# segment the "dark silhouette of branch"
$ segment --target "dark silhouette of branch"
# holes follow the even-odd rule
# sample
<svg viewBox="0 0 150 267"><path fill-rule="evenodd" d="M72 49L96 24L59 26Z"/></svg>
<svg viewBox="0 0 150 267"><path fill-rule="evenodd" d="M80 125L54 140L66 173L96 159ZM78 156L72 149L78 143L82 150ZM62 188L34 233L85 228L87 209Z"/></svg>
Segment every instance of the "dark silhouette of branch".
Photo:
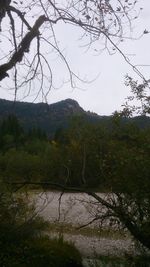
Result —
<svg viewBox="0 0 150 267"><path fill-rule="evenodd" d="M38 2L34 1L30 1L25 4L23 1L2 0L0 6L0 24L2 24L4 18L7 23L9 18L9 22L6 29L4 24L1 29L5 31L5 38L2 34L3 47L6 39L9 44L4 54L2 49L0 57L3 61L0 66L0 82L9 76L9 70L14 70L14 81L15 95L19 88L25 87L28 92L27 95L31 92L34 81L37 81L36 85L37 91L37 96L41 93L43 97L46 97L48 93L53 86L53 66L51 61L45 56L53 52L57 54L67 68L71 87L76 88L76 81L83 82L81 78L73 72L65 56L59 46L58 40L54 26L58 21L65 27L66 24L78 27L82 30L82 38L86 37L89 41L87 45L89 49L95 42L101 42L103 47L100 51L105 49L109 52L112 50L120 53L123 58L137 74L139 76L144 79L143 75L138 69L136 65L132 64L124 52L120 49L119 44L123 40L132 38L126 33L132 30L132 22L139 14L135 7L137 1L131 0L130 2L125 0L123 1L117 0L116 4L112 2L105 0L100 1L96 0L92 1L76 1L68 0L63 4L50 1L52 0L45 1L41 0ZM38 46L31 50L31 44L34 39L37 39ZM33 18L35 18L34 26L32 24ZM45 52L44 46L48 50Z"/></svg>
<svg viewBox="0 0 150 267"><path fill-rule="evenodd" d="M10 60L6 63L0 66L0 80L8 76L7 71L11 69L13 67L19 62L21 62L24 55L24 53L30 52L29 51L30 45L32 41L35 37L38 37L39 33L39 29L42 24L47 20L45 16L43 15L36 20L36 21L34 25L30 31L24 36L17 49L18 50L14 52Z"/></svg>

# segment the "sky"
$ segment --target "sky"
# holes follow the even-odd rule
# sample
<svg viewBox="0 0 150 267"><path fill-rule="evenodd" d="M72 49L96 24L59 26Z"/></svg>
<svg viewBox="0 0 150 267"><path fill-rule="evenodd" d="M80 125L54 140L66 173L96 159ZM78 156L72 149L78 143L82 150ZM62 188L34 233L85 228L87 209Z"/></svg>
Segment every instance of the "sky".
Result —
<svg viewBox="0 0 150 267"><path fill-rule="evenodd" d="M61 63L57 62L56 67L54 71L57 78L56 81L56 89L52 89L47 97L47 102L50 104L69 98L76 100L80 105L83 108L87 111L95 112L100 115L110 115L116 110L120 110L121 106L125 101L125 99L130 93L129 88L124 85L126 73L138 80L139 78L125 61L119 53L110 56L106 50L101 53L97 53L101 44L98 44L94 47L88 50L85 46L85 41L79 39L79 31L77 28L73 29L69 27L64 28L60 28L56 28L59 43L72 69L85 82L77 82L77 88L72 89L69 83L66 82L67 78L66 71L64 67ZM150 62L150 34L145 34L142 38L135 40L131 38L120 44L120 48L133 64L136 64L145 77L149 79L150 70L149 66ZM146 28L150 32L150 0L139 0L139 4L143 9L138 20L134 22L132 37L139 37ZM11 91L5 90L0 90L0 98L12 100L14 99L14 95ZM27 102L32 102L32 97L28 97L23 100ZM35 102L41 102L40 96ZM22 100L21 95L18 95L18 100ZM7 79L4 83L10 83ZM56 60L54 56L52 60Z"/></svg>

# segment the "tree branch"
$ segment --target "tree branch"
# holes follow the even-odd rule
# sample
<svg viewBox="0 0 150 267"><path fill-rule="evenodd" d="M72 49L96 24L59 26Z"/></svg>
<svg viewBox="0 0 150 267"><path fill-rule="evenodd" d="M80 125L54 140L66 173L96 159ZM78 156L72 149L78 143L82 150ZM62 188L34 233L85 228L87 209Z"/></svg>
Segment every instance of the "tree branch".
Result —
<svg viewBox="0 0 150 267"><path fill-rule="evenodd" d="M44 22L48 20L47 19L44 15L41 15L36 21L34 25L31 29L24 37L20 43L17 49L18 50L14 52L10 60L6 63L0 66L0 81L4 79L4 78L9 76L7 72L9 70L15 66L18 63L22 61L24 54L25 53L29 52L30 45L33 39L39 35L39 29Z"/></svg>

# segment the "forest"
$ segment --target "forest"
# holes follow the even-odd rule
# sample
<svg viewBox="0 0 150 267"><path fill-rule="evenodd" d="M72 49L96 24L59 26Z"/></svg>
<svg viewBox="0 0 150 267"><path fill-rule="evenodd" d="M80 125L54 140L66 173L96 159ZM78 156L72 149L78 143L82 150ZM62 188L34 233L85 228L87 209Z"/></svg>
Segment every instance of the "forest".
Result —
<svg viewBox="0 0 150 267"><path fill-rule="evenodd" d="M59 128L55 133L54 137L51 141L41 129L35 128L25 131L21 126L18 120L15 116L11 115L7 119L2 120L0 128L0 174L4 182L10 182L14 181L19 182L54 182L62 185L87 188L95 188L99 191L112 191L112 192L129 190L134 191L136 185L145 182L147 187L150 175L149 158L150 149L149 145L150 135L150 128L148 127L143 129L136 126L134 123L122 124L120 118L114 115L112 128L105 127L100 123L95 124L89 123L81 116L73 117L68 128L64 129Z"/></svg>

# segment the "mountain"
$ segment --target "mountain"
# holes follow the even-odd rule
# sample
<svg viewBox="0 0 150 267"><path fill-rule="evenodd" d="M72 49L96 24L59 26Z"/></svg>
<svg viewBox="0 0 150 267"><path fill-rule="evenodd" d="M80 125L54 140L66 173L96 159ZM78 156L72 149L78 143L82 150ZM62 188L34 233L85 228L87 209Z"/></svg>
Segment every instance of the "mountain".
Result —
<svg viewBox="0 0 150 267"><path fill-rule="evenodd" d="M25 129L34 128L40 128L44 130L49 136L53 136L53 135L57 128L66 127L71 116L75 114L84 114L85 112L79 105L76 101L71 99L67 99L63 101L49 105L45 103L39 103L35 104L35 103L20 102L16 101L16 102L0 99L0 120L7 116L11 114L16 115L22 125Z"/></svg>
<svg viewBox="0 0 150 267"><path fill-rule="evenodd" d="M45 103L38 103L16 102L0 99L0 120L9 115L14 114L19 120L22 125L25 129L36 128L40 128L44 130L48 135L48 136L52 137L57 129L67 127L69 121L72 116L79 115L84 117L88 121L95 123L103 123L107 125L111 124L111 116L100 116L95 113L83 111L85 110L81 107L80 107L77 101L71 99L67 99L53 104L49 105ZM150 118L145 116L141 116L139 117L135 117L131 120L139 126L144 127L150 126Z"/></svg>

